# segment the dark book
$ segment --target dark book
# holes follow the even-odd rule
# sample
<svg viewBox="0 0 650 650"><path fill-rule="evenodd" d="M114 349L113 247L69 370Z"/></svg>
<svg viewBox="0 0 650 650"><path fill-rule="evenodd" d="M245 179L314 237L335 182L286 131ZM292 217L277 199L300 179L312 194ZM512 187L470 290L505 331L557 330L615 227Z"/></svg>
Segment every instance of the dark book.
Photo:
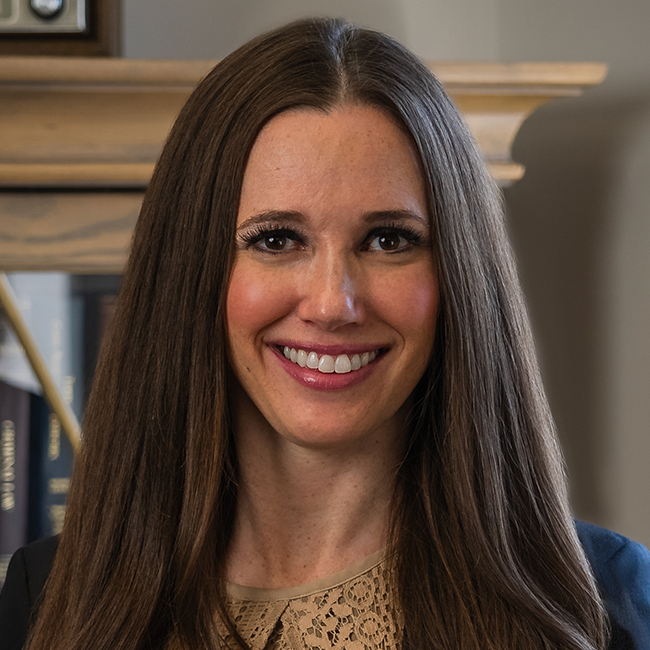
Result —
<svg viewBox="0 0 650 650"><path fill-rule="evenodd" d="M73 450L57 418L51 411L47 403L41 396L32 395L30 409L30 473L31 479L29 485L29 539L34 540L59 534L63 526L66 504L73 464Z"/></svg>
<svg viewBox="0 0 650 650"><path fill-rule="evenodd" d="M28 474L29 470L28 459L29 435L30 393L0 381L0 589L4 582L9 561L13 552L28 542Z"/></svg>
<svg viewBox="0 0 650 650"><path fill-rule="evenodd" d="M111 275L76 275L71 277L71 285L73 304L73 330L76 323L82 323L78 330L79 335L74 335L73 352L73 363L76 380L76 395L73 410L78 399L79 412L83 412L91 390L96 366L102 341L112 318L116 297L119 291L121 276ZM80 362L74 358L75 353L80 355Z"/></svg>

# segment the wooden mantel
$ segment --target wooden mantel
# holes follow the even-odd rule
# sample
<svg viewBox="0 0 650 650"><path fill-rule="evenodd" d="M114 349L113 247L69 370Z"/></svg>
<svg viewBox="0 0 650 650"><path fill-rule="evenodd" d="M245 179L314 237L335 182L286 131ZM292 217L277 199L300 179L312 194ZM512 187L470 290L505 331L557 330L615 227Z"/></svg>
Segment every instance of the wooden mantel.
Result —
<svg viewBox="0 0 650 650"><path fill-rule="evenodd" d="M120 272L124 264L133 226L156 159L174 119L192 89L216 62L212 61L158 61L0 56L0 253L0 270L55 269L83 272ZM587 87L600 83L606 75L606 65L591 63L429 63L431 70L437 75L463 113L493 175L504 186L522 177L524 168L510 159L511 144L524 119L538 107L556 97L577 96Z"/></svg>

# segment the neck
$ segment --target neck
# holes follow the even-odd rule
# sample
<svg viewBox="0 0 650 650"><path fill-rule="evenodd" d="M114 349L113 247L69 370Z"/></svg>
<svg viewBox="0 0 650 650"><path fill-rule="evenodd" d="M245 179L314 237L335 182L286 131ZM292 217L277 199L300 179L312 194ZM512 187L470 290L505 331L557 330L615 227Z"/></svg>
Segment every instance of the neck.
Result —
<svg viewBox="0 0 650 650"><path fill-rule="evenodd" d="M344 446L312 447L290 441L277 434L255 409L254 414L236 422L239 471L237 513L228 559L228 580L241 585L269 588L290 587L316 580L343 569L384 547L387 543L388 523L397 467L401 452L400 435L391 426Z"/></svg>

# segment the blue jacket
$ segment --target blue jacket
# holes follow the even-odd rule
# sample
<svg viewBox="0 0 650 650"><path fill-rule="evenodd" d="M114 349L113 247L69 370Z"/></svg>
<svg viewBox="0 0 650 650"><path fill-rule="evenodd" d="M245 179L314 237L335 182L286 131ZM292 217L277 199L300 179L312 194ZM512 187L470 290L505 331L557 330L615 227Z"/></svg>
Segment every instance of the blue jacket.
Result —
<svg viewBox="0 0 650 650"><path fill-rule="evenodd" d="M650 650L650 552L642 545L617 534L590 524L576 522L577 532L593 570L610 618L611 632L610 650ZM17 551L10 564L5 585L0 596L0 650L21 650L27 634L30 614L35 608L52 565L58 544L58 537L37 542Z"/></svg>
<svg viewBox="0 0 650 650"><path fill-rule="evenodd" d="M650 552L642 545L620 535L596 526L582 522L575 522L579 538L592 567L599 589L609 615L611 630L610 650L650 650Z"/></svg>

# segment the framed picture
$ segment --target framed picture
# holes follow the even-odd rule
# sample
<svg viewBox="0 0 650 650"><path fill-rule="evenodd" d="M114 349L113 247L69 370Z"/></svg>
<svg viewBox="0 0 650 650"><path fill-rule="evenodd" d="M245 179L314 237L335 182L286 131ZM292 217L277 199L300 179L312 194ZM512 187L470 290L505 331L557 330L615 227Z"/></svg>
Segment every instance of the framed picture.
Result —
<svg viewBox="0 0 650 650"><path fill-rule="evenodd" d="M0 55L98 56L119 56L119 0L0 0Z"/></svg>

